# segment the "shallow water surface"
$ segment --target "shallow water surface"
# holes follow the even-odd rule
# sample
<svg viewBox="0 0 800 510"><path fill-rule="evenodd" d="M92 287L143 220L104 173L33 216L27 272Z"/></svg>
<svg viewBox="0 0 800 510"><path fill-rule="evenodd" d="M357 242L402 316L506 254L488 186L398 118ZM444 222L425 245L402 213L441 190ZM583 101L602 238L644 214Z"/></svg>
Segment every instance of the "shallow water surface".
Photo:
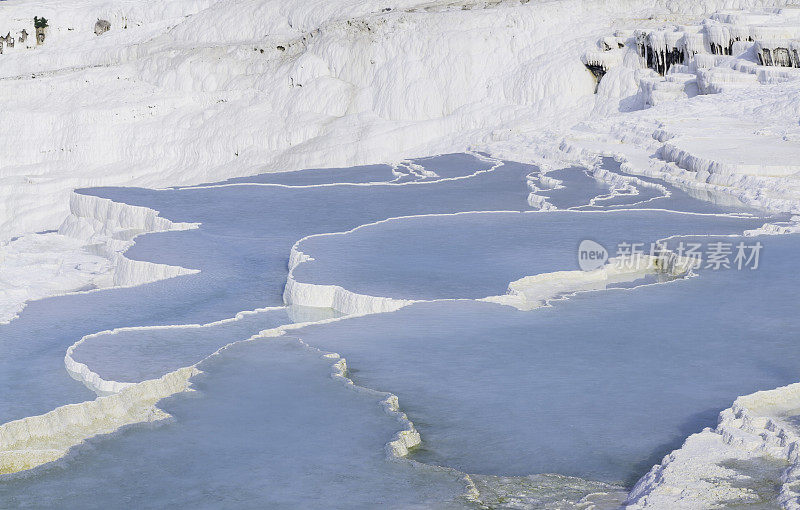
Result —
<svg viewBox="0 0 800 510"><path fill-rule="evenodd" d="M700 276L669 283L580 294L546 308L525 312L472 299L505 293L508 283L526 275L577 269L576 248L582 239L598 240L611 250L620 241L647 242L675 234L738 234L779 218L720 200L703 202L675 187L642 186L641 192L588 203L610 191L578 168L553 172L566 188L549 192L553 205L585 210L534 212L529 204L528 180L539 173L533 166L466 155L444 155L396 165L267 174L208 186L165 190L101 188L81 192L154 209L173 221L202 222L200 229L142 236L127 256L202 270L198 273L135 288L86 293L32 302L18 320L0 328L0 382L4 384L0 421L10 421L95 397L65 372L65 349L84 336L107 329L128 328L92 337L75 350L74 357L104 378L136 383L197 362L203 373L192 380L195 392L179 394L158 404L174 418L156 425L134 425L75 448L64 460L0 479L0 507L49 506L96 508L185 506L370 508L465 507L466 472L494 507L514 500L534 509L576 503L588 493L619 491L600 482L629 485L688 435L714 423L717 413L740 395L797 381L798 353L791 332L797 329L793 256L800 248L797 236L765 238L761 266L757 271L700 271ZM340 320L337 311L285 307L282 298L291 246L305 237L298 247L316 259L295 269L298 281L338 285L362 294L430 300L392 313ZM387 458L384 447L405 424L378 404L387 394L352 389L330 376L333 361L314 348L341 353L357 385L394 394L423 437L410 461ZM324 320L279 336L241 342L266 329Z"/></svg>
<svg viewBox="0 0 800 510"><path fill-rule="evenodd" d="M800 237L764 238L762 267L755 271L703 271L700 277L637 288L583 294L528 313L488 303L453 301L417 304L395 312L305 328L295 334L307 343L345 354L359 384L395 392L426 440L416 459L473 473L512 475L551 472L630 485L690 434L715 425L717 414L738 396L795 382L800 358L795 332L800 325L796 301L792 298L800 281L794 277L792 255L800 249Z"/></svg>

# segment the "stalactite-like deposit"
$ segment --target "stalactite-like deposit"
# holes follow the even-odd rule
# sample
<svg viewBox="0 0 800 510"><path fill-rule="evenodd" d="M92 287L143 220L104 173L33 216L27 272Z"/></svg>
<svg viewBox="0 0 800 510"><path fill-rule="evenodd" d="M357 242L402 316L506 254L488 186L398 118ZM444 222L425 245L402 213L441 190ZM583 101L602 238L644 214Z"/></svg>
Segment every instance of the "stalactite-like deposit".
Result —
<svg viewBox="0 0 800 510"><path fill-rule="evenodd" d="M738 71L746 71L753 77L756 65L771 67L800 68L800 9L786 9L770 11L749 12L739 11L724 11L716 13L694 25L677 25L646 29L640 29L625 33L618 32L612 37L605 37L598 41L598 49L587 51L582 61L599 82L611 68L625 60L624 53L635 51L642 67L651 69L663 77L675 73L683 75L697 75L697 83L706 83L706 87L700 87L700 93L718 92L720 88L706 82L714 81L714 74L706 71L720 66ZM727 72L721 80L727 83L745 83L752 81ZM648 90L665 89L655 84L656 80L648 85ZM690 83L687 80L670 80ZM696 88L692 85L689 90Z"/></svg>
<svg viewBox="0 0 800 510"><path fill-rule="evenodd" d="M758 59L760 65L770 66L789 67L800 68L800 41L776 40L770 41L757 41L755 48Z"/></svg>

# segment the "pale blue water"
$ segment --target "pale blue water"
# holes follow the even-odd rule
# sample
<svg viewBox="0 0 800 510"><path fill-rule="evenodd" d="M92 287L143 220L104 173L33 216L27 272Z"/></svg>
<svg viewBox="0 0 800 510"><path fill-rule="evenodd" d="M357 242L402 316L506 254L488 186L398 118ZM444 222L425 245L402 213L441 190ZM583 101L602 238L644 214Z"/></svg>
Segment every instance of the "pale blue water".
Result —
<svg viewBox="0 0 800 510"><path fill-rule="evenodd" d="M193 326L152 328L125 330L106 334L88 339L73 352L73 359L90 367L104 379L122 382L137 382L158 377L183 367L194 365L234 339L246 339L258 333L290 322L285 308L244 314L238 319L200 327Z"/></svg>
<svg viewBox="0 0 800 510"><path fill-rule="evenodd" d="M651 243L679 233L735 234L764 225L764 218L747 218L703 216L639 210L620 212L574 212L478 214L403 219L359 229L346 235L316 237L305 240L299 245L299 250L315 259L297 266L294 273L296 280L309 283L338 285L357 293L406 299L477 298L506 294L508 283L526 276L557 271L578 269L577 247L583 239L590 239L600 243L614 256L621 242Z"/></svg>
<svg viewBox="0 0 800 510"><path fill-rule="evenodd" d="M550 308L528 312L468 301L420 304L394 313L308 327L283 339L242 343L201 364L196 393L179 395L160 404L176 418L157 427L134 426L79 447L66 459L22 474L0 477L0 507L91 508L189 506L239 508L361 508L459 505L463 484L456 473L385 459L383 448L400 426L377 405L379 397L350 390L329 378L329 361L296 346L292 336L347 357L352 376L359 384L399 394L401 405L422 432L424 445L413 457L423 462L485 474L514 475L553 472L630 483L689 434L713 423L715 415L738 395L797 381L795 280L791 268L798 238L766 238L761 270L703 272L701 277L659 286L585 294ZM528 211L526 178L537 169L510 161L490 173L477 173L492 165L461 154L418 161L452 182L408 177L418 182L398 185L387 166L258 177L262 184L157 191L107 188L84 192L157 209L170 220L203 222L199 230L146 235L127 253L130 257L201 269L202 273L142 286L32 302L19 319L0 329L0 422L44 412L94 396L66 374L62 361L66 348L85 334L116 327L206 323L232 317L239 311L280 305L290 247L300 238L315 233L342 231L390 217L470 211ZM321 257L310 279L331 278L356 290L394 296L470 298L502 293L509 281L531 273L576 267L575 248L584 236L610 243L629 235L647 239L673 233L730 232L761 225L767 219L706 217L642 210L610 213L508 213L394 221L306 246ZM199 360L223 345L290 321L329 317L331 312L282 309L203 329L139 330L85 344L75 355L102 375L119 380L141 380ZM564 171L571 188L557 196L563 205L584 203L603 188L577 171ZM706 212L753 212L744 208L706 203L676 193L657 207ZM307 186L336 181L336 186Z"/></svg>
<svg viewBox="0 0 800 510"><path fill-rule="evenodd" d="M202 270L200 274L187 277L200 290L214 296L209 302L214 308L201 305L210 321L228 317L241 310L281 304L286 275L286 263L291 246L305 235L348 230L364 224L398 216L451 213L468 210L529 210L525 178L535 167L509 162L497 170L462 180L403 185L389 184L362 186L345 184L329 187L293 188L273 186L241 186L199 189L161 190L98 188L90 192L104 197L153 208L174 221L199 221L203 225L199 230L158 234L142 237L127 254L132 258L150 259Z"/></svg>
<svg viewBox="0 0 800 510"><path fill-rule="evenodd" d="M0 478L0 503L2 507L63 508L163 508L173 506L184 508L387 508L454 508L464 487L457 474L385 460L383 446L399 427L376 403L376 396L360 394L330 379L330 362L290 341L274 339L237 345L202 365L207 374L195 378L197 394L183 394L163 401L161 406L174 416L174 421L153 426L133 426L113 435L96 438L69 457L25 475Z"/></svg>
<svg viewBox="0 0 800 510"><path fill-rule="evenodd" d="M800 249L800 237L763 238L762 267L755 271L703 271L701 277L637 289L589 293L528 313L496 305L464 301L418 304L390 314L360 318L329 325L308 327L296 335L308 343L345 354L358 384L394 391L426 440L416 459L473 473L518 475L550 472L630 484L690 435L716 423L716 415L739 395L797 382L800 364L797 336L800 321L796 292L798 284L793 258Z"/></svg>
<svg viewBox="0 0 800 510"><path fill-rule="evenodd" d="M107 188L84 191L133 204L148 205L174 221L191 218L204 224L197 230L153 234L138 238L135 246L126 253L127 257L199 269L202 273L163 281L131 289L120 289L48 299L30 303L17 320L0 327L0 384L4 388L0 406L0 423L47 412L59 406L93 398L93 394L67 375L62 361L67 348L86 334L119 327L176 324L204 324L232 317L240 311L282 305L282 293L286 278L288 255L292 245L303 236L315 233L349 229L364 223L402 215L424 212L452 212L469 209L527 208L525 176L535 170L532 166L510 163L496 172L458 181L405 185L356 186L348 184L319 188L291 188L275 186L238 186L206 189L166 190L159 191L131 188ZM459 155L459 161L473 161L463 172L470 173L488 164ZM221 345L241 338L234 335L220 340ZM441 157L433 160L445 167ZM336 180L334 171L328 180Z"/></svg>

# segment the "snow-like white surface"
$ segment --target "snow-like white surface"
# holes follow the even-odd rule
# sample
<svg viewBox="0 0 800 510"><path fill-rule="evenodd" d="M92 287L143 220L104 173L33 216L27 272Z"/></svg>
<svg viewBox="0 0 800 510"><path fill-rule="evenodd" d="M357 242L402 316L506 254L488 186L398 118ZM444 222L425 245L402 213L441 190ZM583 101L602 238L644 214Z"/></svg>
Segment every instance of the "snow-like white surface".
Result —
<svg viewBox="0 0 800 510"><path fill-rule="evenodd" d="M79 404L73 404L60 407L46 414L4 423L0 429L0 474L7 474L29 469L61 458L74 446L93 436L113 432L125 425L133 423L157 421L169 416L154 405L163 398L189 389L189 379L198 372L192 367L177 370L160 378L143 382L135 386L120 388L117 393Z"/></svg>
<svg viewBox="0 0 800 510"><path fill-rule="evenodd" d="M542 211L575 207L641 206L659 201L667 187L644 178L658 178L690 195L725 205L764 207L774 211L800 213L800 144L800 82L797 69L761 66L757 52L796 45L800 20L797 9L772 9L794 2L778 0L624 0L559 0L536 2L448 2L392 1L283 2L264 0L172 0L141 3L131 0L88 0L69 2L11 0L0 3L0 33L32 30L32 16L45 16L50 22L45 45L18 44L0 54L0 264L0 323L13 319L26 301L76 291L141 284L194 272L184 268L129 259L122 256L138 234L193 228L192 224L169 222L150 208L130 206L74 192L75 188L111 185L158 187L200 183L280 170L390 162L396 183L436 178L406 158L473 148L551 169L584 162L608 191L605 197L558 194L558 176L532 178L527 205ZM633 497L637 505L670 508L670 479L688 486L716 469L699 455L701 441L717 444L736 420L763 419L765 429L791 444L789 429L776 426L782 414L742 397L714 431L703 432L638 485ZM335 308L350 313L388 312L411 300L375 299L342 286L310 286L291 274L285 292L286 302ZM655 46L698 54L663 77L645 68L631 45L641 27ZM516 281L506 299L519 298L519 308L574 289L572 285L542 285L541 279ZM39 461L51 460L87 436L142 418L138 408L112 424L63 433L73 438L59 443ZM130 391L138 386L115 386L73 359L71 369L98 391ZM597 155L615 156L624 172L643 176L638 180L597 166ZM795 509L792 468L786 472L781 504ZM797 466L797 456L768 446L753 449ZM745 442L721 442L737 459L749 459ZM583 62L608 67L599 87ZM782 233L797 231L796 225L768 225L757 232ZM97 37L92 30L97 19L109 20L112 30ZM731 55L709 55L711 43L732 48ZM39 463L35 460L8 460L13 471ZM299 249L294 249L289 270L303 261ZM700 505L710 504L714 497L697 490ZM790 390L774 390L793 403ZM746 432L764 435L756 424Z"/></svg>
<svg viewBox="0 0 800 510"><path fill-rule="evenodd" d="M669 455L640 480L629 496L626 508L698 508L713 503L739 502L756 504L763 502L759 489L763 492L764 486L778 485L777 501L782 508L795 509L800 508L798 489L800 438L798 419L800 415L800 384L793 385L756 393L738 398L732 407L721 412L718 425L689 437L682 447Z"/></svg>
<svg viewBox="0 0 800 510"><path fill-rule="evenodd" d="M667 271L662 271L657 257L644 256L633 260L611 259L607 265L592 271L565 271L528 276L512 282L508 285L508 292L501 296L490 296L482 300L510 306L526 312L548 304L553 299L593 290L603 290L616 283L637 281L648 275L664 273L668 276L684 276L691 269L686 261L680 261Z"/></svg>
<svg viewBox="0 0 800 510"><path fill-rule="evenodd" d="M27 234L0 245L0 325L14 319L27 301L64 293L114 287L133 286L197 272L186 268L129 259L122 255L133 244L135 237L143 234L197 228L196 224L172 222L161 217L152 209L127 205L74 192L70 199L70 213L56 232Z"/></svg>
<svg viewBox="0 0 800 510"><path fill-rule="evenodd" d="M780 0L617 2L578 0L449 4L400 0L392 2L309 2L187 0L148 2L93 0L67 4L10 0L0 4L0 31L33 33L32 17L45 16L50 24L44 45L9 49L3 54L0 87L4 117L0 135L0 242L29 233L56 229L68 214L69 192L77 187L105 185L159 186L198 183L267 171L387 162L480 144L518 126L567 126L592 109L594 81L579 59L584 48L620 19L666 14L699 15L719 8L760 7L783 4ZM34 292L7 294L9 303L75 289L75 278L87 278L78 274L38 284ZM11 250L20 273L38 248L21 243ZM96 19L109 20L112 29L98 37L93 30ZM50 254L69 249L69 240L54 239ZM73 263L66 254L55 259Z"/></svg>
<svg viewBox="0 0 800 510"><path fill-rule="evenodd" d="M257 266L261 263L247 253L248 246L269 238L269 247L260 244L256 252L271 261L270 249L289 254L293 243L281 239L301 239L301 243L344 239L356 232L380 229L410 221L452 220L454 226L473 217L495 218L496 226L490 229L500 231L509 219L523 218L544 223L561 219L563 225L584 228L565 217L593 216L598 220L612 213L569 211L544 215L540 213L443 213L367 223L364 219L430 210L447 211L483 206L490 210L499 202L527 209L528 177L534 168L510 162L485 161L461 156L453 158L464 165L484 165L484 169L461 176L400 183L288 185L263 183L247 185L237 183L167 191L125 190L95 190L78 210L84 211L83 216L94 217L86 211L96 208L104 212L99 217L129 216L131 224L156 230L163 220L150 209L141 205L128 209L96 194L103 194L164 208L168 217L203 217L203 224L196 229L141 237L131 253L157 257L179 237L182 258L204 261L203 272L187 280L210 278L209 285L221 267L242 265L238 256ZM129 393L146 381L168 371L195 367L223 345L246 339L274 320L256 311L206 325L119 328L85 336L65 351L60 361L74 377L99 394ZM673 214L661 211L630 211L644 221L649 215L672 215L686 224L665 229L661 220L636 228L615 227L618 232L633 233L637 228L653 229L661 235L693 229L692 225L699 222L698 231L709 232L715 222L725 223L720 232L758 227L764 220L758 217L738 217L722 214ZM61 414L52 415L42 433L63 447L40 461L51 461L85 439L60 421ZM583 176L576 184L558 173L566 185L587 186L563 197L570 203L579 196L584 204L592 203L591 194L608 195L608 189ZM343 209L334 217L326 207L313 208L323 196L329 205L338 200L353 204L353 197L383 197L373 209ZM416 436L414 429L404 425L396 438L385 438L392 456L404 455ZM340 234L301 236L310 229L343 227L357 222L368 225ZM204 300L218 306L249 292L244 285L237 285L234 296L215 297L214 286ZM297 205L305 214L287 218L266 215L272 208ZM565 485L580 494L587 487L601 487L593 482L564 480ZM268 339L301 326L280 326L260 335ZM541 482L515 479L511 485L525 491ZM409 165L432 164L444 175L447 165L442 161L420 160ZM555 265L574 249L568 238L562 255L548 259ZM296 249L290 263L302 268L304 258ZM266 282L258 281L253 287L261 300ZM116 426L140 420L136 414L116 422ZM509 481L473 482L477 484L501 484L510 492ZM369 306L373 298L362 293L360 302ZM512 275L500 271L504 288ZM382 310L355 308L348 311L363 313ZM555 185L553 178L539 178L537 182ZM633 193L625 198L639 203L641 196ZM279 266L276 270L286 282L286 269ZM16 456L30 455L26 448L18 448ZM623 218L627 211L619 211L612 214ZM94 409L88 402L77 407ZM555 298L564 288L552 290ZM209 202L214 204L214 211L207 211ZM66 223L77 226L83 220ZM233 275L222 272L229 281ZM314 297L314 284L308 296ZM288 180L299 176L281 176ZM598 234L596 226L588 230ZM393 263L407 260L402 256ZM483 498L490 490L482 489ZM450 194L448 202L441 199ZM33 459L27 467L37 464Z"/></svg>
<svg viewBox="0 0 800 510"><path fill-rule="evenodd" d="M168 209L170 216L189 216L206 213L203 224L196 230L140 238L141 244L150 244L151 253L158 253L159 239L164 247L171 244L170 236L184 236L182 246L188 257L193 249L205 254L226 245L235 244L231 251L216 255L211 261L217 265L238 264L239 251L265 233L273 244L287 254L293 244L278 242L280 237L298 236L310 227L305 223L310 218L317 222L325 221L330 229L369 217L419 211L434 205L442 209L483 206L490 207L499 199L523 207L528 189L527 177L533 169L524 165L506 162L492 165L492 171L475 174L465 179L426 182L422 183L356 185L350 184L289 187L285 185L227 185L169 191L149 192L138 190L104 190L119 199L129 194L137 203L147 203L148 199L157 203L178 202ZM213 324L155 328L146 326L89 335L68 350L64 362L73 375L99 393L128 392L140 386L140 380L203 358L224 343L245 340L252 330L240 329L248 314L243 315ZM764 222L764 218L724 214L722 209L713 214L678 214L652 210L601 212L585 212L575 210L549 213L533 212L522 214L518 212L420 215L410 218L377 222L344 233L306 237L300 242L318 241L314 255L331 240L346 241L357 233L388 229L395 224L449 220L453 227L468 225L470 218L484 218L496 220L489 228L478 228L471 236L474 246L480 246L479 237L487 232L495 233L515 224L513 220L529 219L545 226L549 222L561 221L562 228L552 229L550 236L576 229L576 237L583 229L596 235L602 233L598 225L574 220L594 218L598 222L604 217L631 215L629 226L608 220L606 226L617 231L619 235L636 233L637 229L652 230L660 235L676 232L694 231L711 232L719 222L719 232L756 227ZM320 196L328 197L329 204L338 199L356 196L381 196L380 206L371 211L357 209L343 210L340 217L332 217L326 206L319 209L306 207L304 221L294 219L285 224L282 217L266 217L262 212L280 204L299 202L300 206L317 202ZM547 491L547 479L543 480L516 477L496 479L469 476L480 501L490 501L497 485L513 499L530 501L529 507L535 507ZM619 501L619 486L555 477L551 481L554 498L567 494L581 500L586 493L605 488L612 494L610 501ZM400 419L401 426L384 439L392 458L404 455L420 438L415 426ZM78 434L64 433L60 419L54 419L44 429L51 440L63 446L57 453L62 454L70 447L86 438ZM441 225L429 230L418 228L403 231L434 234L431 238L458 244L458 236L442 236ZM670 200L684 200L668 185L659 185L661 207L666 207ZM260 334L257 338L268 339L284 332L300 330L303 325L283 326ZM401 417L396 399L385 395L379 398L392 416ZM555 265L564 261L564 253L574 253L573 240L566 236L564 252L548 259ZM389 276L391 267L399 267L408 259L398 252L393 260L387 258L384 273ZM655 200L643 201L641 195L632 192L627 196L617 195L642 207L659 202ZM296 248L289 263L297 268L309 262ZM598 195L607 194L608 188L595 186L589 179L578 181ZM657 220L658 216L674 216L682 221L683 225L667 228L665 220ZM429 202L430 196L440 198L448 193L456 195L447 203L439 201ZM336 360L335 375L341 376L346 373L339 358L330 358ZM620 184L645 186L631 177L631 183L619 176ZM582 190L572 193L570 197L588 197L592 194ZM442 263L451 258L440 250L435 257ZM82 353L84 348L99 349L101 356ZM553 178L544 178L538 182L558 187ZM129 421L113 422L119 425L142 420L133 414ZM565 288L554 288L554 298L565 292ZM205 211L208 203L215 203L213 214ZM191 238L197 238L214 244L199 245ZM232 206L232 214L224 214L226 202ZM199 278L214 272L205 266ZM363 257L345 246L344 252L351 252L354 258ZM108 343L111 350L102 355L103 343ZM251 200L251 210L240 206L247 200ZM434 285L430 281L427 285L436 291L443 282ZM525 252L534 253L532 246L525 245ZM605 202L586 199L585 204ZM371 328L364 332L370 334L379 331ZM508 262L524 260L513 256ZM394 314L381 314L375 317L390 317ZM531 430L528 423L523 423L525 430ZM368 305L371 298L362 294ZM567 178L560 183L572 185ZM203 368L197 364L186 368ZM19 449L16 455L22 455L24 449ZM262 247L259 252L267 252L268 248ZM247 291L237 287L237 293ZM87 403L78 406L92 408ZM511 277L506 276L504 286Z"/></svg>

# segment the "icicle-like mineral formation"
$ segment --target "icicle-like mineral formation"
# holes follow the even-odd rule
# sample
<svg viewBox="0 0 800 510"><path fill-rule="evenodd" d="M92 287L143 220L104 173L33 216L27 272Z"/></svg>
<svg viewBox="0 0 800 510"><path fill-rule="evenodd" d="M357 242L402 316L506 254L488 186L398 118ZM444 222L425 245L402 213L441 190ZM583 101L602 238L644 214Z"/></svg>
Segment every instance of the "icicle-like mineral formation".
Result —
<svg viewBox="0 0 800 510"><path fill-rule="evenodd" d="M638 55L639 67L652 70L664 78L641 76L639 95L643 105L654 105L661 102L706 93L717 93L729 88L792 78L794 71L767 68L787 68L800 69L800 8L781 9L752 12L746 11L720 11L694 25L676 25L634 30L622 37L619 31L614 37L604 37L598 43L598 49L588 50L583 57L583 62L599 81L615 66L625 64L628 68Z"/></svg>

